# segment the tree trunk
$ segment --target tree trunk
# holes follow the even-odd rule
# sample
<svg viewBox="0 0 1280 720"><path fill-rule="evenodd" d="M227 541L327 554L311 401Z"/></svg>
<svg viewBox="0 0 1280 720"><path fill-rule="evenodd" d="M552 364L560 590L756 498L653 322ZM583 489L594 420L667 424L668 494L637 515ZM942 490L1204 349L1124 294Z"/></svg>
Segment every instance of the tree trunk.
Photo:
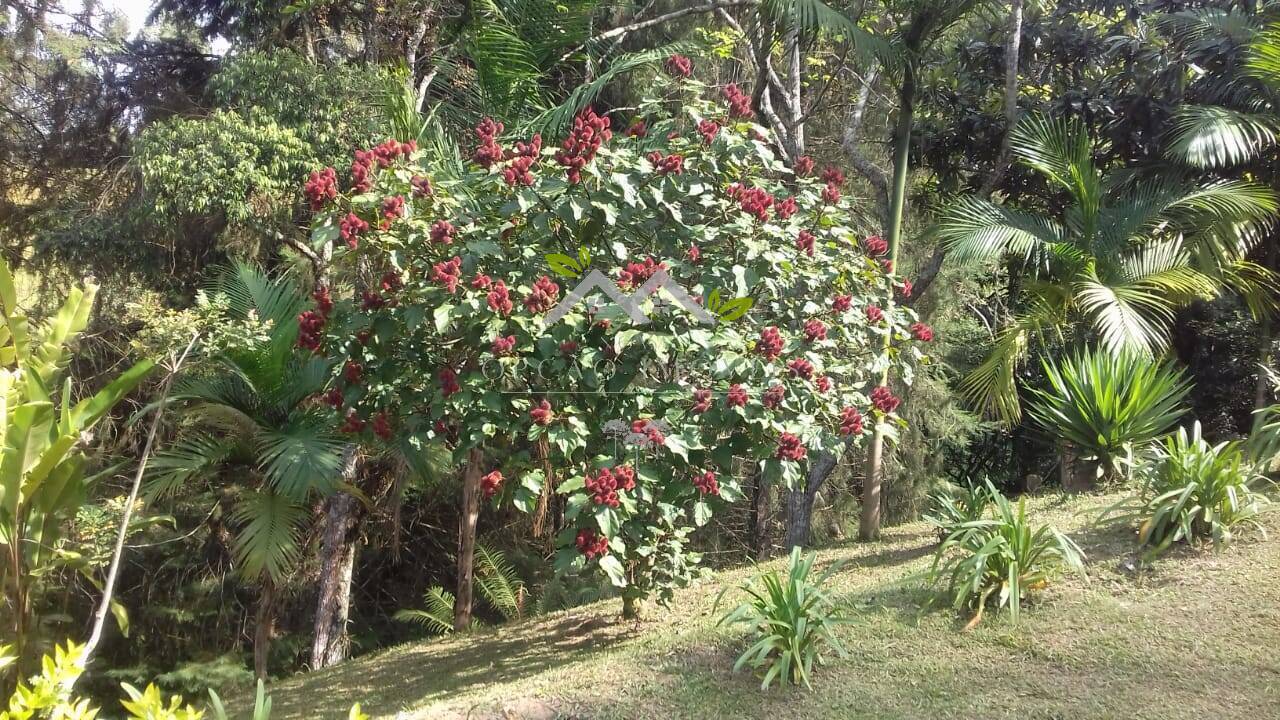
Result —
<svg viewBox="0 0 1280 720"><path fill-rule="evenodd" d="M1268 375L1262 368L1272 368L1275 360L1273 344L1274 327L1270 314L1263 316L1260 325L1260 344L1258 376L1255 387L1254 412L1251 432L1257 433L1266 422L1266 413L1259 412L1270 405L1271 390ZM1265 262L1266 269L1273 271L1276 267L1278 250L1280 250L1280 238L1274 235Z"/></svg>
<svg viewBox="0 0 1280 720"><path fill-rule="evenodd" d="M808 546L811 540L812 514L816 496L836 465L836 458L832 453L821 452L812 461L809 467L804 488L791 490L788 494L787 515L787 528L785 544L788 549Z"/></svg>
<svg viewBox="0 0 1280 720"><path fill-rule="evenodd" d="M755 477L749 526L751 538L751 547L756 560L762 560L768 558L772 550L772 513L771 488L761 472L757 471Z"/></svg>
<svg viewBox="0 0 1280 720"><path fill-rule="evenodd" d="M270 646L274 632L274 607L276 591L274 581L268 576L263 579L259 597L255 627L253 654L254 659L255 677L259 680L265 680L267 675Z"/></svg>
<svg viewBox="0 0 1280 720"><path fill-rule="evenodd" d="M895 269L900 244L907 183L910 138L913 124L915 83L914 69L909 59L903 70L903 78L899 94L899 108L894 137L894 171L888 231L889 259ZM860 540L869 541L878 539L881 520L881 498L883 479L884 434L880 422L876 422L869 453L868 468L865 479L859 530ZM880 385L885 385L890 381L887 368L880 378ZM892 309L895 294L890 290L887 306ZM891 335L886 334L884 342L886 353L891 342Z"/></svg>
<svg viewBox="0 0 1280 720"><path fill-rule="evenodd" d="M1060 478L1063 490L1070 493L1087 492L1094 489L1097 472L1096 467L1080 458L1075 447L1065 443L1061 448L1060 467Z"/></svg>
<svg viewBox="0 0 1280 720"><path fill-rule="evenodd" d="M474 554L481 493L480 483L482 472L483 453L478 449L471 449L464 471L459 529L457 569L457 584L454 609L454 630L459 631L467 629L470 625L473 600Z"/></svg>
<svg viewBox="0 0 1280 720"><path fill-rule="evenodd" d="M347 630L356 546L356 530L359 520L359 504L355 497L344 491L327 498L320 550L320 574L311 658L312 670L328 667L344 660L349 649ZM358 449L352 446L344 453L342 477L349 484L356 482L360 466Z"/></svg>

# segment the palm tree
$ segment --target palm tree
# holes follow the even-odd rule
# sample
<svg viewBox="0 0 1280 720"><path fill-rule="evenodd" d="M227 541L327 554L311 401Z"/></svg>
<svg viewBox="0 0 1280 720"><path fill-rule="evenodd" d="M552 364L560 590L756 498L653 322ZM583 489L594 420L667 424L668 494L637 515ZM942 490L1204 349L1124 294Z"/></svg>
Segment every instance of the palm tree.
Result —
<svg viewBox="0 0 1280 720"><path fill-rule="evenodd" d="M234 499L233 518L237 526L233 549L240 575L261 585L254 652L257 676L264 677L272 627L275 590L299 556L298 534L308 515L304 508L309 499L338 492L348 445L332 433L329 414L314 407L310 399L324 388L331 374L328 362L320 357L296 353L297 317L307 302L294 281L286 277L270 277L250 265L237 264L213 280L211 296L225 303L225 319L232 322L261 321L266 337L218 343L201 369L189 374L176 385L173 399L187 406L187 422L177 442L154 458L149 492L158 497L206 484L223 486Z"/></svg>
<svg viewBox="0 0 1280 720"><path fill-rule="evenodd" d="M1018 312L999 333L991 354L960 384L961 394L1008 423L1021 417L1015 375L1037 339L1053 336L1096 334L1101 347L1114 354L1128 351L1152 357L1163 351L1174 310L1198 298L1209 299L1228 289L1243 294L1259 307L1274 303L1275 280L1270 272L1245 258L1259 240L1258 226L1274 214L1278 205L1271 190L1235 179L1202 184L1169 177L1135 181L1126 175L1105 176L1092 160L1092 145L1081 123L1037 115L1026 118L1015 128L1011 144L1016 160L1038 174L1058 195L1045 205L1056 210L1053 215L1038 214L967 196L944 209L932 231L954 259L962 261L1009 261L1027 272L1014 299Z"/></svg>

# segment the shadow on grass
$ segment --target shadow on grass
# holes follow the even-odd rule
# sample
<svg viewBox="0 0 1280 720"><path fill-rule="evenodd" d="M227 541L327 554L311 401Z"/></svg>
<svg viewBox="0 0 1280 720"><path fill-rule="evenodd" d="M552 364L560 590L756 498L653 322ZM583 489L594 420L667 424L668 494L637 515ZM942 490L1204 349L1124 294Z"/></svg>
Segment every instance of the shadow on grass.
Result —
<svg viewBox="0 0 1280 720"><path fill-rule="evenodd" d="M444 641L400 648L354 663L341 664L327 670L300 675L288 694L277 697L272 718L346 718L349 704L359 701L366 710L386 714L407 706L423 704L477 686L518 681L536 675L552 667L579 660L606 649L635 635L634 626L599 615L575 615L501 631L481 632Z"/></svg>

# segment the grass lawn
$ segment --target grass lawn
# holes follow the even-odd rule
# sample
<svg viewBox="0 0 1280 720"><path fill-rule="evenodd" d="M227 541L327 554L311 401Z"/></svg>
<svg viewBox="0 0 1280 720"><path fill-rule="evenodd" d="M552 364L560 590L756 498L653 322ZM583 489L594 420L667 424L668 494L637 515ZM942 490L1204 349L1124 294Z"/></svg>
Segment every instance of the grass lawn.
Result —
<svg viewBox="0 0 1280 720"><path fill-rule="evenodd" d="M964 619L942 604L926 610L929 594L918 576L927 569L935 543L934 533L921 522L887 529L883 542L867 545L851 542L819 551L820 564L840 558L849 563L833 580L833 592L855 609L856 622L840 629L850 653L815 671L814 691L777 687L762 693L757 678L730 669L745 640L741 632L715 628L714 600L722 587L735 585L754 574L753 567L723 572L679 594L671 609L651 608L640 625L619 620L620 601L597 604L472 634L394 648L274 685L275 719L345 718L348 705L357 700L375 718L770 718L1162 718L1280 718L1280 545L1250 535L1222 553L1179 548L1148 569L1135 571L1131 563L1131 531L1117 526L1092 527L1097 512L1117 498L1046 496L1029 500L1029 514L1056 524L1078 542L1089 558L1089 578L1062 577L1025 608L1020 626L1009 626L1005 614L989 614L974 631L962 632ZM724 605L736 604L739 594L730 592Z"/></svg>

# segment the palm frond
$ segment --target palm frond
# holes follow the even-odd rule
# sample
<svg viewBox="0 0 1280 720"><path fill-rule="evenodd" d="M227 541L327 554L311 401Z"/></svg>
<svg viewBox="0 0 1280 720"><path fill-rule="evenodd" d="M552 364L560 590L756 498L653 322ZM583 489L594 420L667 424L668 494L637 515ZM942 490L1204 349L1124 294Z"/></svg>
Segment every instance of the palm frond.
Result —
<svg viewBox="0 0 1280 720"><path fill-rule="evenodd" d="M163 498L189 486L193 482L214 472L236 454L238 444L225 438L202 434L180 439L169 447L154 454L147 467L148 480L146 490L148 497Z"/></svg>
<svg viewBox="0 0 1280 720"><path fill-rule="evenodd" d="M1168 326L1173 320L1173 304L1170 299L1155 290L1137 285L1107 285L1092 278L1075 283L1075 292L1080 306L1097 332L1104 347L1116 354L1132 352L1150 357L1165 345Z"/></svg>
<svg viewBox="0 0 1280 720"><path fill-rule="evenodd" d="M283 495L267 490L249 493L239 502L232 516L239 527L233 542L233 552L240 565L240 574L248 578L270 577L274 580L281 579L286 569L296 561L299 551L297 542L298 528L305 516L304 510Z"/></svg>
<svg viewBox="0 0 1280 720"><path fill-rule="evenodd" d="M313 491L323 496L335 491L339 483L342 466L342 455L347 443L330 434L322 419L299 412L278 428L264 428L258 434L257 443L262 471L269 482L276 491L296 502L304 502Z"/></svg>
<svg viewBox="0 0 1280 720"><path fill-rule="evenodd" d="M1101 202L1101 175L1092 158L1092 147L1087 131L1076 119L1052 118L1042 114L1032 114L1023 118L1014 128L1010 136L1010 146L1018 160L1071 194L1082 223L1082 234L1090 237L1097 225L1097 215Z"/></svg>
<svg viewBox="0 0 1280 720"><path fill-rule="evenodd" d="M962 397L985 413L1007 424L1013 424L1022 416L1016 381L1017 370L1026 359L1033 341L1043 333L1055 330L1065 322L1067 309L1065 296L1046 294L1032 298L1030 311L1018 317L998 334L986 359L961 381L958 391Z"/></svg>
<svg viewBox="0 0 1280 720"><path fill-rule="evenodd" d="M1277 143L1277 120L1266 115L1240 112L1223 106L1181 106L1175 111L1172 123L1169 145L1166 149L1166 156L1195 167L1205 169L1227 167L1249 161Z"/></svg>
<svg viewBox="0 0 1280 720"><path fill-rule="evenodd" d="M432 586L424 596L425 607L421 609L402 609L396 612L393 617L398 621L415 623L425 627L428 631L439 634L446 634L453 631L453 609L455 602L454 595L439 586Z"/></svg>
<svg viewBox="0 0 1280 720"><path fill-rule="evenodd" d="M803 37L811 39L823 36L848 42L855 52L865 59L874 59L890 69L901 64L901 55L891 43L864 28L843 12L832 7L822 0L764 0L760 6L760 15L783 31L796 28Z"/></svg>
<svg viewBox="0 0 1280 720"><path fill-rule="evenodd" d="M482 597L507 620L518 619L523 613L525 586L515 569L501 552L490 548L483 544L478 544L476 548L476 583Z"/></svg>
<svg viewBox="0 0 1280 720"><path fill-rule="evenodd" d="M1250 52L1246 67L1251 75L1268 86L1274 92L1280 93L1280 23L1271 23L1263 32L1256 36L1250 48Z"/></svg>
<svg viewBox="0 0 1280 720"><path fill-rule="evenodd" d="M1049 218L1020 212L977 197L963 197L945 208L929 232L942 243L949 256L960 262L996 260L1007 253L1029 258L1049 245L1061 242L1065 231Z"/></svg>

